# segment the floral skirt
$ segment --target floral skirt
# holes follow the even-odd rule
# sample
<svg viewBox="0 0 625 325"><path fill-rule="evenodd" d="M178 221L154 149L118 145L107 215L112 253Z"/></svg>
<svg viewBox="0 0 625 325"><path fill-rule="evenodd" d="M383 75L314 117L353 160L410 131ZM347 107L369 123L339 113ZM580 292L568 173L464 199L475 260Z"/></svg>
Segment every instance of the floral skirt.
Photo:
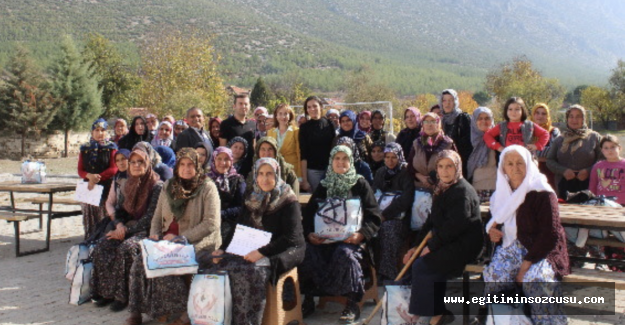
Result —
<svg viewBox="0 0 625 325"><path fill-rule="evenodd" d="M404 221L399 219L385 220L381 225L378 236L380 248L380 259L378 273L387 279L394 280L399 272L398 267L402 246L406 237L406 229Z"/></svg>
<svg viewBox="0 0 625 325"><path fill-rule="evenodd" d="M96 229L96 225L104 218L106 217L105 200L103 200L104 203L99 206L95 206L88 204L84 203L80 203L83 216L84 238L86 240L93 234Z"/></svg>

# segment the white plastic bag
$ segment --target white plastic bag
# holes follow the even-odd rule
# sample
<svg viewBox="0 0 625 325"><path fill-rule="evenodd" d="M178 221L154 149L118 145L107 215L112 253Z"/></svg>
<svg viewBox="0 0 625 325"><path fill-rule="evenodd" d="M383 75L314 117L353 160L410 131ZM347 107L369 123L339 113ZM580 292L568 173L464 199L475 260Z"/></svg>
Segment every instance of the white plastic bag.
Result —
<svg viewBox="0 0 625 325"><path fill-rule="evenodd" d="M426 221L429 216L431 212L432 202L432 196L429 191L417 189L415 192L414 202L413 202L411 218L411 230L420 230Z"/></svg>
<svg viewBox="0 0 625 325"><path fill-rule="evenodd" d="M375 198L378 203L379 207L379 208L382 212L392 203L394 199L401 195L401 193L391 192L384 192L384 193L378 190L374 193ZM405 215L405 212L403 212L397 217L402 220Z"/></svg>
<svg viewBox="0 0 625 325"><path fill-rule="evenodd" d="M507 304L491 304L489 308L490 313L487 317L486 325L532 325L533 323L529 317L524 314L523 309L523 304L515 305L514 306Z"/></svg>
<svg viewBox="0 0 625 325"><path fill-rule="evenodd" d="M346 199L332 198L328 198L320 205L314 219L315 225L315 233L320 237L326 239L325 243L330 243L343 241L359 230L360 230L362 221L362 215L361 202L359 198Z"/></svg>
<svg viewBox="0 0 625 325"><path fill-rule="evenodd" d="M193 274L197 273L198 267L195 257L195 251L193 245L177 243L165 240L157 241L149 239L143 239L141 242L142 257L147 278L162 277L172 275L176 275Z"/></svg>
<svg viewBox="0 0 625 325"><path fill-rule="evenodd" d="M89 259L81 260L76 268L75 272L70 289L69 303L73 305L80 305L87 302L91 299L91 295L90 280L92 275L93 267L93 262Z"/></svg>
<svg viewBox="0 0 625 325"><path fill-rule="evenodd" d="M21 175L22 173L21 183L33 183L37 184L46 182L46 167L45 163L40 161L36 161L32 162L32 161L27 160L22 163L21 168Z"/></svg>
<svg viewBox="0 0 625 325"><path fill-rule="evenodd" d="M226 272L217 274L198 274L194 275L189 294L187 310L192 325L231 325L232 301L230 285L228 274Z"/></svg>
<svg viewBox="0 0 625 325"><path fill-rule="evenodd" d="M88 259L90 254L94 247L93 245L80 244L76 245L73 245L68 251L66 259L65 276L67 280L72 281L77 268L79 265L81 260Z"/></svg>
<svg viewBox="0 0 625 325"><path fill-rule="evenodd" d="M381 325L408 325L417 324L418 316L413 315L408 312L410 303L411 291L411 286L397 285L385 285L386 291L383 298L383 310L381 322Z"/></svg>

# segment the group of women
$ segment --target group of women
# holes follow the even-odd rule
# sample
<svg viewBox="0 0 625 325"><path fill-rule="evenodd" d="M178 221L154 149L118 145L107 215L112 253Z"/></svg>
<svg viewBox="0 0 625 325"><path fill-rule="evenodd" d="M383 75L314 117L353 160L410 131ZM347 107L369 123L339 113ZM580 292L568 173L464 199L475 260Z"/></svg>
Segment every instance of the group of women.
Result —
<svg viewBox="0 0 625 325"><path fill-rule="evenodd" d="M483 247L485 229L493 242L502 242L484 276L494 283L557 281L570 271L564 233L560 225L554 184L562 194L594 184L604 192L622 191L623 176L615 177L614 169L623 167L618 140L610 136L603 139L586 127L584 107L576 105L568 109L566 128L560 137L551 122L547 105L536 104L530 116L521 98L510 98L503 107L505 121L495 126L492 110L482 106L470 116L459 110L456 92L448 88L441 95L441 115L431 112L422 116L417 107L404 110L405 127L396 138L382 129L386 118L381 111L357 115L350 111L324 113L322 99L311 95L304 103L306 121L298 127L294 125L294 111L284 104L274 110L277 126L255 142L254 167L247 178L236 169L251 144L242 138L233 138L228 144L213 151L202 145L178 150L170 179L161 177L155 167L160 162L152 157L144 118L134 118L129 133L119 140L120 150L106 138L107 125L103 119L93 124L91 142L80 149L79 174L93 185L107 185L102 207L85 206L85 233L89 239L102 218L110 222L94 251L93 295L98 306L110 305L114 312L129 307L128 325L141 324L143 312L153 317L181 313L175 324L189 324L185 311L189 285L187 277L145 278L138 242L142 239L185 240L195 246L198 260L206 269L227 271L232 281L233 324L261 324L265 300L265 283L275 283L280 274L297 266L304 299L302 306L305 317L315 312L313 296L332 295L348 298L339 321L349 323L361 317L358 304L364 295L364 280L370 268L375 267L382 279L393 280L414 252L406 247L419 242L429 234L426 247L411 267L412 293L409 312L418 324L446 324L454 320L443 304L446 279L460 274L466 264L476 259ZM357 231L341 241L332 241L317 234L314 220L327 200L358 200L363 217ZM222 253L232 240L236 223L272 232L271 243L242 257ZM412 233L409 225L415 190L432 193L431 213L422 228ZM533 322L542 324L567 322L558 306L532 306ZM493 217L484 229L480 216L479 203L490 199ZM300 189L313 193L308 204L301 210L297 198ZM392 202L380 210L378 194L393 194ZM589 171L602 153L608 160L597 165L594 182ZM504 288L493 285L485 293L495 293ZM267 267L255 263L268 258Z"/></svg>

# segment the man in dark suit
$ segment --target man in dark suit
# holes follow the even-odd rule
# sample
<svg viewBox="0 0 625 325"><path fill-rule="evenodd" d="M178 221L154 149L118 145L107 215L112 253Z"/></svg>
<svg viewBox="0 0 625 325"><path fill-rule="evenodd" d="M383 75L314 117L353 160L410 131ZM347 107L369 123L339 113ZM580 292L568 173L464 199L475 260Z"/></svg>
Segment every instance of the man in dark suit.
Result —
<svg viewBox="0 0 625 325"><path fill-rule="evenodd" d="M187 112L186 117L189 128L180 133L172 146L176 152L183 148L188 147L195 148L198 143L202 142L206 143L213 151L214 146L211 140L209 133L204 130L204 122L205 118L202 110L196 107L192 107Z"/></svg>

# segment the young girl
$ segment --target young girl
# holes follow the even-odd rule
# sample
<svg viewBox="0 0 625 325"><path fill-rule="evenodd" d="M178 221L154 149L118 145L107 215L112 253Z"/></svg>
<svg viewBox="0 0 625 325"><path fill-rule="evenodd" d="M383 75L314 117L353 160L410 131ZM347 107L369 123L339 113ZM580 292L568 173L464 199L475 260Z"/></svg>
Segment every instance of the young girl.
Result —
<svg viewBox="0 0 625 325"><path fill-rule="evenodd" d="M600 144L601 151L606 160L598 161L593 167L590 176L590 180L589 189L596 195L604 195L608 197L616 197L616 202L625 206L625 159L620 156L621 146L617 137L612 135L606 135L601 139Z"/></svg>
<svg viewBox="0 0 625 325"><path fill-rule="evenodd" d="M549 141L549 133L538 125L531 121L527 120L528 116L527 110L524 101L519 97L512 97L504 104L503 115L505 120L484 134L484 140L489 148L501 152L505 147L516 144L523 146L532 152L543 150ZM536 139L535 143L532 143L534 136ZM499 141L495 140L499 136Z"/></svg>

